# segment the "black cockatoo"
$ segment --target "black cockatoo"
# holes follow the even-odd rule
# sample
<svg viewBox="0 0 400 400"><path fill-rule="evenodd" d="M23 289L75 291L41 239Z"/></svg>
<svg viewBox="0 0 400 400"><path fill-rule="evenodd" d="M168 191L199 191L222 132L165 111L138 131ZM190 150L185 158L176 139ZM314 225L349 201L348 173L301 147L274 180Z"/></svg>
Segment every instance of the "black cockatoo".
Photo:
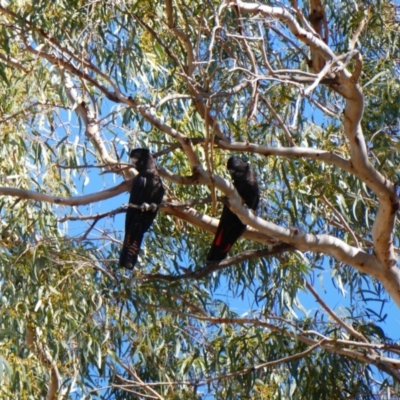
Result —
<svg viewBox="0 0 400 400"><path fill-rule="evenodd" d="M141 206L141 209L133 208L129 207L126 214L125 227L125 236L119 261L119 265L131 270L136 263L144 234L150 227L157 213L157 207L162 201L164 193L163 185L156 168L155 162L148 149L137 148L131 151L130 156L134 167L139 173L133 180L130 196L129 203L136 205Z"/></svg>
<svg viewBox="0 0 400 400"><path fill-rule="evenodd" d="M236 241L245 231L246 227L240 220L237 215L232 212L228 206L224 205L221 217L213 243L207 257L207 262L214 262L223 260L232 246ZM250 165L245 161L236 157L232 157L228 159L227 167L233 180L233 184L249 209L256 211L259 201L260 193L255 172L251 170Z"/></svg>

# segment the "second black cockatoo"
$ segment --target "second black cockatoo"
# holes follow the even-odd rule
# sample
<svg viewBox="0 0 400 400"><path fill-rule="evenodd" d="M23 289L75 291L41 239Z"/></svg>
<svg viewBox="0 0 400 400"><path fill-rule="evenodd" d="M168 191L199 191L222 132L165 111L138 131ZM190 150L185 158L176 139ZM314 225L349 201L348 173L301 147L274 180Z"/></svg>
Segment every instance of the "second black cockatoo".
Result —
<svg viewBox="0 0 400 400"><path fill-rule="evenodd" d="M132 269L137 261L138 256L142 240L145 233L150 227L158 211L157 207L162 201L164 193L163 185L156 168L155 162L148 149L137 148L131 151L130 156L134 167L139 173L134 179L132 185L129 202L130 203L141 207L141 209L131 207L127 209L125 224L125 236L119 261L119 265L128 269Z"/></svg>
<svg viewBox="0 0 400 400"><path fill-rule="evenodd" d="M207 262L214 262L223 260L232 246L240 236L244 233L246 226L241 221L236 214L231 211L228 206L224 205L221 217L213 243L207 257ZM227 167L233 180L233 184L249 209L256 211L259 201L260 193L255 172L251 169L249 164L245 161L237 157L232 157L228 159Z"/></svg>

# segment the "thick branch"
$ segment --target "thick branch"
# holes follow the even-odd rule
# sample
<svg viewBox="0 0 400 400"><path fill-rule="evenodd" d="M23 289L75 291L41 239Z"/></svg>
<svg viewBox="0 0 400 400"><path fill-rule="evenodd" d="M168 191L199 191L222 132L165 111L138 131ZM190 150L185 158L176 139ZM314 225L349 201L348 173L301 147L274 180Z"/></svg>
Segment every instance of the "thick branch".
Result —
<svg viewBox="0 0 400 400"><path fill-rule="evenodd" d="M160 210L170 215L176 216L176 217L210 233L215 234L219 223L219 219L213 218L194 209L189 207L188 208L174 207L166 207ZM270 236L266 235L251 228L247 227L246 232L240 237L247 239L266 245L274 245L278 243L278 241Z"/></svg>
<svg viewBox="0 0 400 400"><path fill-rule="evenodd" d="M375 257L370 255L362 250L348 245L339 239L329 235L313 235L304 233L298 228L290 229L278 226L255 216L248 208L244 206L241 198L231 183L218 176L213 177L216 187L229 197L229 205L233 212L237 214L244 224L249 225L268 236L277 239L278 241L288 243L303 251L313 251L322 252L334 256L340 261L357 268L361 271L376 276L376 261ZM203 170L198 170L199 174L195 183L200 184L209 184L209 179L208 174ZM291 148L287 150L295 150L298 148ZM199 214L195 219L199 220ZM210 218L208 217L202 216L202 218ZM400 295L399 300L400 305Z"/></svg>
<svg viewBox="0 0 400 400"><path fill-rule="evenodd" d="M264 220L254 215L249 209L244 206L241 198L231 183L230 183L218 176L214 176L215 186L229 197L229 205L232 210L241 219L244 224L249 225L267 236L273 237L279 241L291 244L296 248L302 251L309 251L318 252L330 255L334 257L339 261L356 268L360 271L368 274L376 278L381 281L385 288L400 308L400 269L393 267L387 270L383 264L373 255L369 254L363 250L349 245L339 239L327 234L316 235L304 233L300 228L285 228ZM209 179L205 171L198 171L202 174L199 180L199 184L207 184Z"/></svg>
<svg viewBox="0 0 400 400"><path fill-rule="evenodd" d="M323 161L335 165L343 170L352 174L356 173L351 163L337 154L331 151L320 150L314 148L292 147L274 147L266 146L245 142L236 142L232 143L219 140L221 141L216 142L217 146L223 149L228 150L254 153L261 154L268 156L271 155L283 157L311 159Z"/></svg>
<svg viewBox="0 0 400 400"><path fill-rule="evenodd" d="M368 159L367 149L360 124L363 113L364 103L363 95L357 81L361 71L361 57L357 54L354 74L349 73L339 61L337 71L337 83L329 86L346 99L346 106L344 112L344 132L349 142L352 168L356 171L356 176L360 179L375 193L379 200L379 206L376 219L372 230L372 234L375 247L374 251L380 262L390 269L395 264L396 260L393 248L391 233L394 227L395 214L399 206L399 200L395 192L393 183L384 178L371 164ZM279 19L286 25L294 36L314 50L326 61L332 61L338 59L327 44L310 30L303 29L292 14L285 8L268 6L255 3L245 3L238 0L231 4L240 8L242 13L258 14Z"/></svg>
<svg viewBox="0 0 400 400"><path fill-rule="evenodd" d="M130 190L132 184L132 180L128 180L110 189L104 190L104 191L87 195L67 198L59 196L54 196L29 190L14 188L0 187L0 195L16 197L27 200L31 200L42 201L54 204L69 206L77 206L89 204L114 197L126 191Z"/></svg>
<svg viewBox="0 0 400 400"><path fill-rule="evenodd" d="M86 127L85 134L97 151L102 162L106 164L106 168L112 171L119 171L121 167L115 158L111 157L103 141L100 136L100 128L97 117L87 104L80 100L74 84L69 75L60 71L61 74L65 82L66 93L72 105L76 104L75 110L82 119ZM126 177L130 177L129 170L127 169L122 169L121 171Z"/></svg>

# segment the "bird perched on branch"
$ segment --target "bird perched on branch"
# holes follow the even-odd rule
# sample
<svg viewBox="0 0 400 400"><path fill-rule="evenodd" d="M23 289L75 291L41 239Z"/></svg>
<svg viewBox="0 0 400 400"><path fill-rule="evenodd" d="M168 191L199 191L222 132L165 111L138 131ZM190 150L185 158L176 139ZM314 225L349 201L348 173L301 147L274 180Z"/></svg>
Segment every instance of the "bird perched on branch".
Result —
<svg viewBox="0 0 400 400"><path fill-rule="evenodd" d="M232 246L240 236L244 233L246 226L241 221L236 214L231 211L228 206L224 205L222 213L215 237L207 257L207 262L214 262L223 260ZM247 206L254 211L258 208L260 193L255 172L251 169L249 164L245 161L237 157L232 157L228 159L227 167L233 180L233 184Z"/></svg>
<svg viewBox="0 0 400 400"><path fill-rule="evenodd" d="M130 196L129 203L141 207L139 208L129 207L126 214L125 227L125 236L119 261L119 265L128 269L132 269L137 261L138 256L141 244L144 234L150 227L157 213L159 204L162 202L164 191L163 185L156 168L155 162L148 149L137 148L131 151L130 156L134 167L139 173L133 180Z"/></svg>

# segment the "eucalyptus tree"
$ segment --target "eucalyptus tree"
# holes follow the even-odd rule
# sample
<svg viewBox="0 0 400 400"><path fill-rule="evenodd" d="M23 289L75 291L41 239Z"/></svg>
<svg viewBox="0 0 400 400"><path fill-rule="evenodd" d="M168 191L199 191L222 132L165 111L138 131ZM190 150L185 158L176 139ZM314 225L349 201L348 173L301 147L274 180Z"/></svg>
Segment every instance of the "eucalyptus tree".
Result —
<svg viewBox="0 0 400 400"><path fill-rule="evenodd" d="M1 142L0 173L0 279L1 291L0 392L2 398L110 398L199 399L264 398L367 398L399 395L400 366L396 309L387 322L387 305L400 306L398 195L400 100L399 9L395 2L327 1L257 3L249 1L80 1L60 0L56 2L3 1L0 6ZM157 217L142 246L138 264L133 272L118 267L129 190L136 172L129 163L130 148L149 148L165 185L165 195ZM242 238L219 265L205 262L224 204L248 227ZM257 215L246 207L231 181L225 163L233 155L246 159L257 174L262 197Z"/></svg>

